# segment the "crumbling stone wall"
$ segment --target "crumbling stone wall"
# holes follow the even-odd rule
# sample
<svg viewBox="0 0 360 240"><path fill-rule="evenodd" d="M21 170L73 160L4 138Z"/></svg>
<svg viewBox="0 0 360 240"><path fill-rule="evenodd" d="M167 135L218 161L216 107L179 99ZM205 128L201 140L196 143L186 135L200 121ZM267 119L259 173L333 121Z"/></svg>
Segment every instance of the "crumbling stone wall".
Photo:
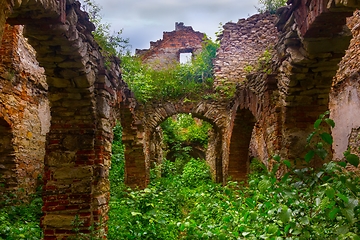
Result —
<svg viewBox="0 0 360 240"><path fill-rule="evenodd" d="M2 138L0 161L0 168L1 182L5 186L0 188L2 195L14 194L19 198L24 197L34 192L39 185L42 175L43 177L45 149L45 138L50 126L50 115L49 104L47 98L47 88L48 88L44 74L44 69L40 67L35 58L35 51L27 42L22 35L23 27L19 26L12 27L6 24L0 51L0 114Z"/></svg>
<svg viewBox="0 0 360 240"><path fill-rule="evenodd" d="M171 32L163 32L163 38L155 42L150 42L150 48L141 50L136 48L136 55L140 56L145 63L149 64L156 69L164 68L171 66L171 63L178 63L180 60L180 53L192 53L193 56L200 52L202 48L202 44L204 40L205 35L197 31L194 31L191 26L186 26L181 22L179 23L175 23L175 30Z"/></svg>
<svg viewBox="0 0 360 240"><path fill-rule="evenodd" d="M336 125L332 132L334 140L333 146L334 156L335 159L343 159L343 152L350 148L353 153L359 154L360 143L359 145L360 107L360 92L359 87L360 76L359 71L360 55L359 57L360 50L359 46L360 36L360 27L359 29L360 20L359 11L355 11L353 16L347 19L347 24L353 35L350 45L345 55L339 65L339 70L334 78L330 96L329 108L331 112L330 117L335 120Z"/></svg>
<svg viewBox="0 0 360 240"><path fill-rule="evenodd" d="M219 36L220 44L214 64L215 77L216 77L215 85L229 83L239 83L246 80L246 75L250 73L252 68L255 72L259 64L259 59L267 49L271 51L274 47L278 39L278 33L275 27L276 16L266 13L264 14L257 14L252 16L247 19L241 19L236 23L229 22L224 25L222 34ZM247 66L249 70L245 70Z"/></svg>
<svg viewBox="0 0 360 240"><path fill-rule="evenodd" d="M264 14L257 14L247 19L242 19L235 23L228 23L224 25L224 29L220 39L220 46L215 61L215 86L222 86L230 84L237 84L237 90L233 100L232 106L229 110L229 126L226 131L228 146L224 146L224 151L227 152L225 162L229 164L226 175L232 176L234 180L244 180L248 171L249 162L253 156L265 161L279 150L279 138L281 138L279 127L279 112L277 99L278 95L277 87L276 70L271 68L273 63L271 57L275 45L278 39L278 34L275 24L277 17L266 13ZM260 63L265 51L268 51L269 55L266 60L268 65L265 72Z"/></svg>

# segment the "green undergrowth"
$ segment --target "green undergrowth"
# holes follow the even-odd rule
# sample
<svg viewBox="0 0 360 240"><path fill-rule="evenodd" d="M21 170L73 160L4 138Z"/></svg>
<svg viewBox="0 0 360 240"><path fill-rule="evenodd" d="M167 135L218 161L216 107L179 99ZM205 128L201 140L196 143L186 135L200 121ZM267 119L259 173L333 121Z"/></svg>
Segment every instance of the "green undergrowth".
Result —
<svg viewBox="0 0 360 240"><path fill-rule="evenodd" d="M271 160L272 166L270 170L262 163L255 159L252 160L250 172L247 183L228 182L225 186L215 183L211 179L209 168L203 160L191 159L185 163L181 170L177 169L181 165L175 161L185 161L180 158L172 162L166 159L160 167L162 178L153 178L148 187L142 190L122 188L111 192L109 229L108 238L113 239L277 239L360 239L360 209L359 205L360 189L358 173L346 170L348 165L359 166L359 158L348 151L344 153L344 161L338 162L323 162L321 167L315 169L311 167L314 161L324 161L328 157L327 146L332 144L332 136L327 133L327 129L334 127L334 122L328 118L328 112L321 115L314 125L314 130L307 139L308 152L302 160L304 164L302 168L295 168L293 163L276 156ZM284 173L278 177L279 168Z"/></svg>
<svg viewBox="0 0 360 240"><path fill-rule="evenodd" d="M144 190L128 190L119 195L113 196L110 204L109 239L359 239L360 226L359 221L360 212L359 203L359 176L354 173L347 171L337 163L333 162L327 163L320 169L305 168L295 170L290 167L289 172L280 179L276 178L276 173L267 171L263 164L256 161L252 163L253 172L249 177L248 185L231 182L224 186L212 182L204 162L193 159L186 164L183 173L179 175L172 175L174 165L170 162L164 162L165 177L155 180ZM279 161L279 165L285 164Z"/></svg>
<svg viewBox="0 0 360 240"><path fill-rule="evenodd" d="M0 240L33 240L42 239L43 234L40 225L40 218L42 215L41 206L42 208L42 200L39 193L31 197L31 202L18 201L15 195L2 198L6 200L0 201Z"/></svg>

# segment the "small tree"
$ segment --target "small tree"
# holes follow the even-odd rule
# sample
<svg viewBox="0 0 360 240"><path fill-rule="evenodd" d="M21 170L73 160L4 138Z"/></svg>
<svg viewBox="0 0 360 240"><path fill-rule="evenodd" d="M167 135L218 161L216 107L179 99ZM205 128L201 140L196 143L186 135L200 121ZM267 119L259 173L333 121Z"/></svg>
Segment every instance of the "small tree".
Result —
<svg viewBox="0 0 360 240"><path fill-rule="evenodd" d="M265 12L267 11L271 13L271 14L275 14L277 9L281 7L286 5L287 0L259 0L259 4L263 6L259 8L256 9L261 13Z"/></svg>

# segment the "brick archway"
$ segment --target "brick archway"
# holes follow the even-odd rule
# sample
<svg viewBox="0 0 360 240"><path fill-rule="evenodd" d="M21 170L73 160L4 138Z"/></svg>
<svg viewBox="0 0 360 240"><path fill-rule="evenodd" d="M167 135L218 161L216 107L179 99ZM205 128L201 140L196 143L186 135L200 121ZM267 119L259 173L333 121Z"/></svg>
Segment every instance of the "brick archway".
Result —
<svg viewBox="0 0 360 240"><path fill-rule="evenodd" d="M214 177L217 182L224 182L223 164L223 145L225 144L224 133L228 123L227 111L226 107L217 105L210 101L183 102L182 100L178 101L156 102L145 106L138 103L129 90L123 89L123 99L121 107L121 121L123 125L123 141L125 145L125 181L127 185L134 186L145 187L149 180L149 174L151 158L158 153L153 152L151 147L155 130L161 123L171 116L182 113L191 113L193 117L209 122L213 127L214 132L211 136L209 146L213 146L213 151L207 153L207 160L212 170Z"/></svg>
<svg viewBox="0 0 360 240"><path fill-rule="evenodd" d="M99 229L104 231L107 217L109 194L109 186L108 173L110 162L112 135L112 128L114 124L115 114L113 108L116 103L118 85L120 84L120 73L116 59L110 70L104 67L104 60L91 34L94 29L93 24L89 22L87 14L81 11L79 2L62 0L50 0L46 1L17 1L12 5L13 1L8 3L4 1L0 10L5 21L13 25L21 24L25 25L24 34L37 53L37 59L44 69L48 86L49 98L51 109L51 122L50 131L47 135L43 197L44 202L42 224L44 231L44 239L59 239L74 234L72 222L77 214L84 223L80 228L80 232L87 232L89 226L103 224ZM4 25L0 25L2 33Z"/></svg>
<svg viewBox="0 0 360 240"><path fill-rule="evenodd" d="M351 16L359 4L354 2L338 2L322 0L320 1L291 1L291 5L283 8L277 26L280 32L280 38L277 44L279 77L278 87L280 91L280 100L282 103L282 147L281 154L283 158L294 159L304 156L305 152L306 138L312 130L312 126L319 115L325 112L328 108L330 89L340 61L344 55L352 37L350 30L346 27L346 18Z"/></svg>

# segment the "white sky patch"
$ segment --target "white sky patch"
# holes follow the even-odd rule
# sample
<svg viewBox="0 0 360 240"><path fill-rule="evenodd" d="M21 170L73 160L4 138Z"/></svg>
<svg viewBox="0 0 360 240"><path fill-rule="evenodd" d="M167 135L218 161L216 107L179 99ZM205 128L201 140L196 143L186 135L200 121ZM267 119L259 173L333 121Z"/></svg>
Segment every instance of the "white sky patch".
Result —
<svg viewBox="0 0 360 240"><path fill-rule="evenodd" d="M175 30L175 22L182 22L187 26L192 26L195 31L199 31L205 33L215 41L215 34L219 29L219 22L224 24L229 21L236 22L242 18L246 18L258 12L254 6L258 6L258 0L169 0L92 0L102 7L101 13L103 22L110 24L113 31L118 31L123 28L123 38L129 38L133 52L137 49L149 48L150 42L160 40L164 31L169 32Z"/></svg>

